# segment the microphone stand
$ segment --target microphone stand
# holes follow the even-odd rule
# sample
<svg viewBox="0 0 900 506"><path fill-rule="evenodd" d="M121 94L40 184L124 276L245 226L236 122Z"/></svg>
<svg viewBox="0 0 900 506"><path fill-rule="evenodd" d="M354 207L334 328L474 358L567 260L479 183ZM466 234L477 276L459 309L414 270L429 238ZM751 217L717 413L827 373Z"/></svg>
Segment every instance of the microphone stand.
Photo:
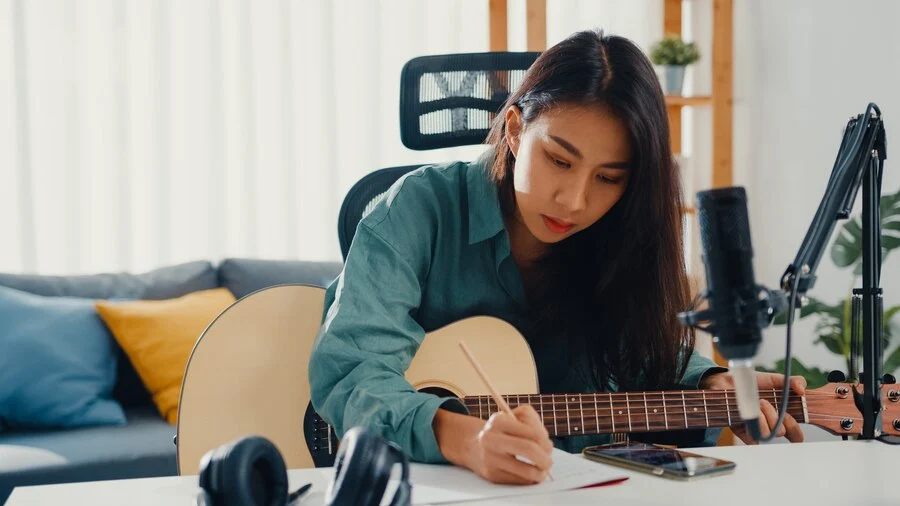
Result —
<svg viewBox="0 0 900 506"><path fill-rule="evenodd" d="M883 347L883 316L882 291L879 285L881 270L881 236L880 201L883 163L886 157L886 136L880 109L870 102L864 114L853 117L848 122L836 160L822 200L794 260L787 268L781 279L781 290L772 290L757 284L758 296L752 300L740 300L736 308L740 320L756 318L760 329L768 327L776 315L791 307L800 308L807 300L804 294L815 285L817 268L838 219L849 219L858 190L863 186L863 246L862 250L863 288L854 290L852 322L854 346L858 334L857 325L860 315L863 324L864 368L862 374L863 392L853 389L854 401L863 418L862 439L875 439L881 436L882 421ZM715 321L705 326L700 323L713 321L713 310L703 309L679 313L678 318L682 324L716 335ZM785 377L785 394L789 396L788 383L789 379ZM789 375L790 363L786 359L785 374ZM786 401L779 416L779 421L783 420ZM862 315L858 313L860 296L862 300Z"/></svg>
<svg viewBox="0 0 900 506"><path fill-rule="evenodd" d="M863 392L853 389L855 404L863 416L862 440L880 438L882 425L883 343L883 297L880 281L882 259L880 205L883 163L886 158L886 136L880 109L871 102L864 113L849 120L827 188L808 231L793 262L788 266L781 279L782 292L794 298L796 306L801 306L804 300L803 295L816 283L815 271L838 219L848 219L861 185L863 192L862 240L862 288L853 290L854 299L862 297L863 359L862 383ZM770 308L767 312L768 324L775 315ZM853 334L857 332L855 321L858 314L853 314ZM794 285L797 291L791 294Z"/></svg>

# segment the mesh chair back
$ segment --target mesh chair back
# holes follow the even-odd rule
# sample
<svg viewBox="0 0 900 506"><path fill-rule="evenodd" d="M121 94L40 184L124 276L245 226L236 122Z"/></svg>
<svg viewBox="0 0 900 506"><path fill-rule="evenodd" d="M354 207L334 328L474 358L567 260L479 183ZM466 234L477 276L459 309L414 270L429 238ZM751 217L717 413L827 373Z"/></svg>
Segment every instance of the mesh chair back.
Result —
<svg viewBox="0 0 900 506"><path fill-rule="evenodd" d="M539 56L540 52L487 52L425 56L412 59L402 68L400 106L401 140L406 147L416 150L425 150L481 144L485 141L493 118L499 112L511 91L519 86L527 70ZM360 220L368 214L395 181L422 165L408 165L377 170L363 177L349 190L343 201L338 218L338 234L342 255L345 261Z"/></svg>
<svg viewBox="0 0 900 506"><path fill-rule="evenodd" d="M338 232L341 252L345 261L359 222L364 216L368 214L383 197L392 184L405 174L422 166L420 165L407 165L380 169L366 175L354 184L348 192L343 201L338 218L339 223Z"/></svg>
<svg viewBox="0 0 900 506"><path fill-rule="evenodd" d="M485 141L493 118L500 110L511 91L519 86L527 70L538 56L540 52L488 52L476 53L422 56L412 59L402 68L400 105L401 139L406 147L416 150L426 150L480 144Z"/></svg>

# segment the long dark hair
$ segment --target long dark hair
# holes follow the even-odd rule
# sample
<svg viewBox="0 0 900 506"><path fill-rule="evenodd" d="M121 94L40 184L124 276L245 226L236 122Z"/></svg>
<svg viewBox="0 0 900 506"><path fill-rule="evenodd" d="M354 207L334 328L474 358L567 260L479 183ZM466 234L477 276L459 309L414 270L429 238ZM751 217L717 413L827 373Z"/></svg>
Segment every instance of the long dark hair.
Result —
<svg viewBox="0 0 900 506"><path fill-rule="evenodd" d="M604 105L627 126L632 150L632 170L623 197L593 226L553 246L542 262L543 280L541 294L534 294L540 308L536 322L542 333L567 342L569 352L588 355L588 379L602 387L613 379L621 389L672 387L682 376L694 344L694 332L678 323L677 314L689 305L690 291L683 254L681 183L671 149L664 96L654 70L644 53L628 39L591 30L578 32L543 52L529 69L517 90L511 94L492 126L487 142L495 147L490 175L496 184L505 216L515 212L513 177L515 160L506 141L505 112L514 105L520 108L525 125L555 105L568 104L591 106Z"/></svg>

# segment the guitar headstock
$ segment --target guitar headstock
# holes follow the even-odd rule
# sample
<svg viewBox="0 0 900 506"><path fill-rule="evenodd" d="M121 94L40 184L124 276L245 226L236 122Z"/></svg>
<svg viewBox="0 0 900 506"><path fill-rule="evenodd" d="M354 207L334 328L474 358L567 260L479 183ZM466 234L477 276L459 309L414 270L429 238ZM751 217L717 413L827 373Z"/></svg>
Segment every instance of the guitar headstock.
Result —
<svg viewBox="0 0 900 506"><path fill-rule="evenodd" d="M806 409L808 417L808 423L822 428L835 435L860 435L862 431L863 418L855 403L853 393L853 385L846 383L829 383L819 388L806 391ZM900 436L900 386L892 384L882 386L882 434ZM860 392L862 387L858 385Z"/></svg>
<svg viewBox="0 0 900 506"><path fill-rule="evenodd" d="M900 385L896 384L887 384L882 386L883 394L883 427L882 432L889 435L900 436Z"/></svg>

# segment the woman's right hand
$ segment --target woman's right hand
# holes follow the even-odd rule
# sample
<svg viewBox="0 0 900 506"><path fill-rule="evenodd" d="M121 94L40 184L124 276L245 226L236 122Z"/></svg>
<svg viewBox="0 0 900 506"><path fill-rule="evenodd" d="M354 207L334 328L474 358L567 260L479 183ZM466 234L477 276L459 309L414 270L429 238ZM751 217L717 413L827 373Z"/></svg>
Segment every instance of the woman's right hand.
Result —
<svg viewBox="0 0 900 506"><path fill-rule="evenodd" d="M552 465L551 455L553 446L548 433L535 410L529 405L522 405L513 410L514 417L501 412L493 414L486 423L480 420L444 411L449 417L436 416L435 431L442 451L451 462L468 468L488 481L504 484L533 484L542 482L547 476ZM479 431L473 431L479 427L473 421L482 426ZM517 457L531 461L525 463Z"/></svg>

